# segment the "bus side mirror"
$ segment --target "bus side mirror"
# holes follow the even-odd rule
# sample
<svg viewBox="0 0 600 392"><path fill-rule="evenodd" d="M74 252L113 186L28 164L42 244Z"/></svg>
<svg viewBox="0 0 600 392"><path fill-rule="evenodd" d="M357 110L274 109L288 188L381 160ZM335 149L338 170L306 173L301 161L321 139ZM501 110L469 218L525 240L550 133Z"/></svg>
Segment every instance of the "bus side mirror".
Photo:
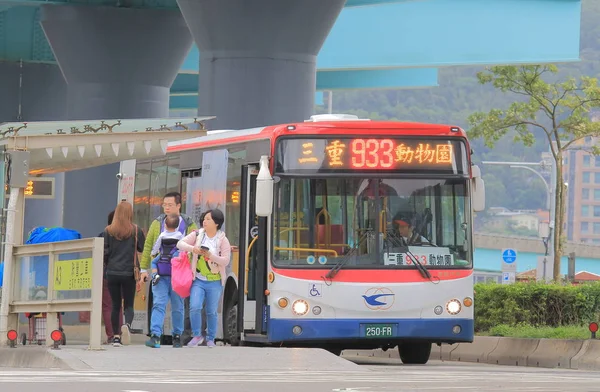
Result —
<svg viewBox="0 0 600 392"><path fill-rule="evenodd" d="M274 182L269 169L269 163L268 156L261 156L260 161L259 173L257 175L255 211L256 215L260 217L267 217L272 214L274 194Z"/></svg>
<svg viewBox="0 0 600 392"><path fill-rule="evenodd" d="M479 212L485 210L485 185L481 175L481 171L479 166L475 165L471 167L472 171L471 188L472 190L471 195L472 203L472 207L474 212Z"/></svg>

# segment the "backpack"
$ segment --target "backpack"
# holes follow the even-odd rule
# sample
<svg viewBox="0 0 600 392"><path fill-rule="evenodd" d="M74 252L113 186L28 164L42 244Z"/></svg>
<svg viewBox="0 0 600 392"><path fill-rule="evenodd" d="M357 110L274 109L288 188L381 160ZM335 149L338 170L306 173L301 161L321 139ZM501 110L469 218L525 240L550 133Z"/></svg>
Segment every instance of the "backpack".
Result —
<svg viewBox="0 0 600 392"><path fill-rule="evenodd" d="M157 271L159 275L164 276L170 276L172 267L171 260L176 252L178 251L177 244L179 240L171 238L166 238L161 240L159 259L157 262Z"/></svg>
<svg viewBox="0 0 600 392"><path fill-rule="evenodd" d="M176 245L177 245L178 240L172 239L163 239L161 242L159 259L157 263L157 271L159 275L164 276L171 276L172 267L171 264L171 260L173 256L178 250ZM184 236L186 235L187 225L186 221L182 216L179 224L178 231ZM163 233L164 229L165 221L166 216L159 217L160 225L160 233Z"/></svg>

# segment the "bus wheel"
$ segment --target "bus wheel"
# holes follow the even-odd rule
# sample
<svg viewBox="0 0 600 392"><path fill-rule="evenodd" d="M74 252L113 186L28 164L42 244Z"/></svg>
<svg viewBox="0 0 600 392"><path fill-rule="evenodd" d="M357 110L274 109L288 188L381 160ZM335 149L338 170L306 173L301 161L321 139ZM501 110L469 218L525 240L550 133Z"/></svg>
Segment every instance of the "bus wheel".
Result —
<svg viewBox="0 0 600 392"><path fill-rule="evenodd" d="M226 302L225 310L223 314L224 316L224 340L229 342L233 346L240 346L240 337L237 331L238 308L237 304L234 304L234 299L231 299Z"/></svg>
<svg viewBox="0 0 600 392"><path fill-rule="evenodd" d="M411 343L404 343L398 346L400 358L404 364L426 364L428 361L430 356L432 344L428 342L415 342Z"/></svg>

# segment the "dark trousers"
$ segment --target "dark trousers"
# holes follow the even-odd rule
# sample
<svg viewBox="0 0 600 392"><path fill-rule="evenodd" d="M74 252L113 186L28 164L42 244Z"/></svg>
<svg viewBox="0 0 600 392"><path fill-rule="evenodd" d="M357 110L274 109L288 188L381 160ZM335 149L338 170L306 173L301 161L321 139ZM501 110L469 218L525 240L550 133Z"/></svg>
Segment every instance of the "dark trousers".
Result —
<svg viewBox="0 0 600 392"><path fill-rule="evenodd" d="M112 302L108 287L108 281L105 277L103 280L102 307L102 314L103 320L105 327L106 336L109 341L114 337L115 332L118 334L120 331L113 331L111 316L112 318ZM121 311L119 308L119 325L122 325L123 321L123 316Z"/></svg>
<svg viewBox="0 0 600 392"><path fill-rule="evenodd" d="M112 303L112 308L111 317L113 333L119 335L120 335L120 325L121 303L123 300L123 305L126 325L127 324L131 326L134 316L134 301L136 290L136 282L133 276L127 276L107 275L108 287Z"/></svg>

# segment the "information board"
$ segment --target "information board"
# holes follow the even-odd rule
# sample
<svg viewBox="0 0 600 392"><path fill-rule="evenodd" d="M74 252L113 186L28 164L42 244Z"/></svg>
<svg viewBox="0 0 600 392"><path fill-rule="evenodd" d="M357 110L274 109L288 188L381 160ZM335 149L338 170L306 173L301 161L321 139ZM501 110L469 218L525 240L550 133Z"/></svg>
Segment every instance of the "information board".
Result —
<svg viewBox="0 0 600 392"><path fill-rule="evenodd" d="M57 291L70 291L91 289L92 285L92 258L87 258L85 259L79 259L59 261L55 262L54 267L54 289Z"/></svg>

